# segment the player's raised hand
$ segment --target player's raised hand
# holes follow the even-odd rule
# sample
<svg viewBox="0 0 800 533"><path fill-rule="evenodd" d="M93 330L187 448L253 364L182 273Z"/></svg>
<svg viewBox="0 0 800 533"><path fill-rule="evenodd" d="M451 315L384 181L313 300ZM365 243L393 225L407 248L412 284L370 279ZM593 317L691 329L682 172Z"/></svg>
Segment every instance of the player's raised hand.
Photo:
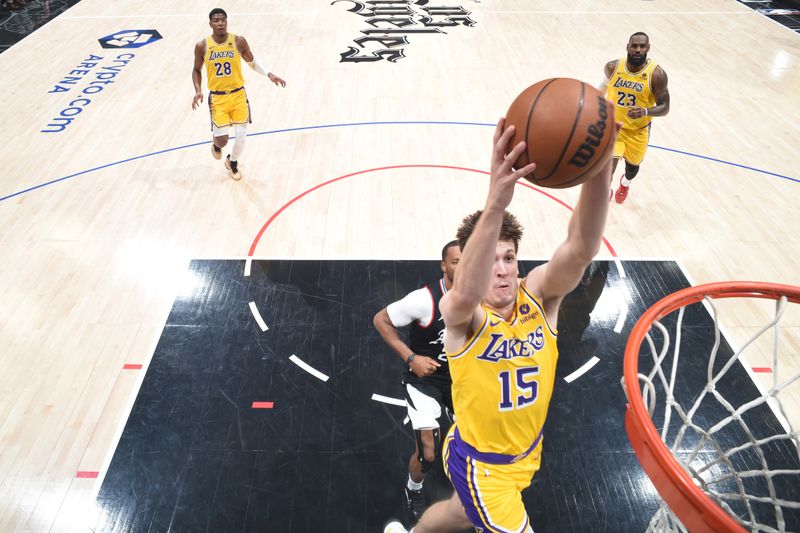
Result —
<svg viewBox="0 0 800 533"><path fill-rule="evenodd" d="M494 135L494 147L492 156L490 186L487 201L487 206L492 205L496 202L498 207L505 209L510 203L513 196L514 187L518 179L532 172L536 166L533 162L517 170L513 170L513 165L525 149L525 142L519 142L509 153L508 146L514 134L515 126L505 127L505 119L501 118L498 122Z"/></svg>

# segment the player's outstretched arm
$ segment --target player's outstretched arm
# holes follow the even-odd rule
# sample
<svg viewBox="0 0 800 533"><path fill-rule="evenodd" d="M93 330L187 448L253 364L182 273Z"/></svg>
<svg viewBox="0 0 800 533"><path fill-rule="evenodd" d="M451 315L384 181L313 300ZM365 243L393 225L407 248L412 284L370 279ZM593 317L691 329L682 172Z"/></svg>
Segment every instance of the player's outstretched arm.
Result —
<svg viewBox="0 0 800 533"><path fill-rule="evenodd" d="M612 154L609 153L607 160L583 183L577 204L569 220L566 240L557 248L549 262L536 268L529 273L525 281L526 287L542 299L545 312L551 324L555 325L559 306L564 297L577 286L585 270L600 249L609 206L609 184L611 180ZM622 123L617 123L614 128L619 131Z"/></svg>
<svg viewBox="0 0 800 533"><path fill-rule="evenodd" d="M525 143L520 141L506 157L507 148L514 134L514 126L504 127L505 120L501 118L498 123L494 135L489 189L484 209L464 249L455 274L453 286L440 302L440 310L448 329L469 323L489 287L492 269L495 259L496 249L504 212L512 200L515 186L517 180L535 169L535 164L531 163L521 169L515 170L511 167L525 148Z"/></svg>

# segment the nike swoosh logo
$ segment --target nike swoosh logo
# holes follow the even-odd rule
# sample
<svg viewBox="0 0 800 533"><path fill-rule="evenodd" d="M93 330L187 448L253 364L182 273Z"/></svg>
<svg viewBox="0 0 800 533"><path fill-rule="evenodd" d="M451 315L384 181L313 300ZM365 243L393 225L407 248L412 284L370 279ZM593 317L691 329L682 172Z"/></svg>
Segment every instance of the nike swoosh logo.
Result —
<svg viewBox="0 0 800 533"><path fill-rule="evenodd" d="M490 320L490 326L493 327L494 327L500 323L500 321L492 322Z"/></svg>

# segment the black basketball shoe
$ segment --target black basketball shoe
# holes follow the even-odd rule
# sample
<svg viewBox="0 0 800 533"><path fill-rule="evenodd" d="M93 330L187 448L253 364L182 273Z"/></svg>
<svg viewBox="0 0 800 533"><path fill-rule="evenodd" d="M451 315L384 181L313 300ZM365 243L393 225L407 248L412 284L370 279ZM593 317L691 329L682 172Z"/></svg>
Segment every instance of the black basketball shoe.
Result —
<svg viewBox="0 0 800 533"><path fill-rule="evenodd" d="M422 489L417 491L409 489L406 485L404 490L406 509L410 516L415 522L419 521L427 506L424 494Z"/></svg>

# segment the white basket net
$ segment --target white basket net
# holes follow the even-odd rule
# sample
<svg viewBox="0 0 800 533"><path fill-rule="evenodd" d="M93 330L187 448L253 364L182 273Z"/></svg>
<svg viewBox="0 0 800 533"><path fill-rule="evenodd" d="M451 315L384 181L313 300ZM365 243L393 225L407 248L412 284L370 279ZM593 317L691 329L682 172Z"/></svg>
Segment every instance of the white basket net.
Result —
<svg viewBox="0 0 800 533"><path fill-rule="evenodd" d="M720 333L719 302L707 296L703 301L714 322L710 324L699 303L685 305L653 323L639 352L639 377L643 400L655 427L667 447L695 485L745 529L755 532L800 531L800 438L797 421L800 407L800 322L781 325L788 308L798 309L784 297L778 300L760 301L768 306L772 318L737 349L731 349ZM687 532L686 528L662 500L661 507L652 518L648 532ZM745 354L763 358L771 357L771 371L754 381ZM691 314L694 325L683 323L687 311ZM698 316L705 316L705 324L695 325ZM682 339L686 345L682 356ZM672 343L669 330L674 331Z"/></svg>

